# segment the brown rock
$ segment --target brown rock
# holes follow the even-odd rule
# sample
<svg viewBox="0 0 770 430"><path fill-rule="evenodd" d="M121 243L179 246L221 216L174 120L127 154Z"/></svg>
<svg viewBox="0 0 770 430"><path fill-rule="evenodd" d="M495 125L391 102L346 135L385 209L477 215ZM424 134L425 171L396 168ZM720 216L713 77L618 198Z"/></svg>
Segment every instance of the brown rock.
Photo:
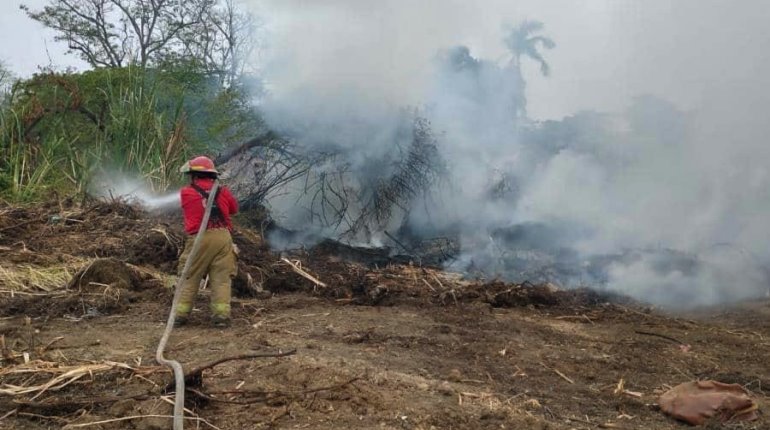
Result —
<svg viewBox="0 0 770 430"><path fill-rule="evenodd" d="M715 416L720 422L731 421L757 420L757 405L746 390L740 384L726 384L710 380L708 381L694 381L681 384L666 392L660 397L659 402L662 411L675 418L693 425L702 425Z"/></svg>

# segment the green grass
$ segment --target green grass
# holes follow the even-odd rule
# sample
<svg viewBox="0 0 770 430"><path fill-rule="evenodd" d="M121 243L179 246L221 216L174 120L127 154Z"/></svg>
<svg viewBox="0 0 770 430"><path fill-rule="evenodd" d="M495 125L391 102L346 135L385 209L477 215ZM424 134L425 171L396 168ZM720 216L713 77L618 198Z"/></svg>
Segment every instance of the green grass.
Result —
<svg viewBox="0 0 770 430"><path fill-rule="evenodd" d="M53 191L62 195L83 194L97 175L113 177L118 174L143 181L154 191L164 191L181 180L177 168L194 153L204 153L213 146L225 146L225 134L232 135L233 130L245 129L243 116L228 117L228 103L241 110L237 100L220 90L212 90L206 80L186 73L164 75L162 71L151 77L138 69L125 69L92 71L77 75L41 75L17 85L7 104L0 108L0 197L14 201L30 201L44 199Z"/></svg>
<svg viewBox="0 0 770 430"><path fill-rule="evenodd" d="M158 108L157 87L153 86L146 91L141 88L109 88L110 112L110 121L104 139L100 142L103 146L103 152L111 155L113 167L131 173L139 173L155 191L164 191L173 183L178 175L176 169L191 155L185 145L186 117L182 108L183 94L173 111L164 111Z"/></svg>

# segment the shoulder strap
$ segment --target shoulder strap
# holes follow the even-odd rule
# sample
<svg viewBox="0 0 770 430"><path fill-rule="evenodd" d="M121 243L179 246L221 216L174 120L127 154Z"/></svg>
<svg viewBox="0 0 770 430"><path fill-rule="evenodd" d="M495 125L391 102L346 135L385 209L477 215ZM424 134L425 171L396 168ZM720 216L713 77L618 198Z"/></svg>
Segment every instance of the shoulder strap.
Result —
<svg viewBox="0 0 770 430"><path fill-rule="evenodd" d="M218 197L221 189L222 188L218 189L213 203L211 215L210 222L218 223L222 221L222 216L221 211L218 204ZM210 193L206 191L198 185L194 183L191 183L191 187L197 191L206 201L209 197Z"/></svg>
<svg viewBox="0 0 770 430"><path fill-rule="evenodd" d="M204 199L208 199L210 193L206 191L195 183L191 183L191 187L197 191ZM220 189L218 189L215 198L218 198ZM215 203L216 205L216 200Z"/></svg>

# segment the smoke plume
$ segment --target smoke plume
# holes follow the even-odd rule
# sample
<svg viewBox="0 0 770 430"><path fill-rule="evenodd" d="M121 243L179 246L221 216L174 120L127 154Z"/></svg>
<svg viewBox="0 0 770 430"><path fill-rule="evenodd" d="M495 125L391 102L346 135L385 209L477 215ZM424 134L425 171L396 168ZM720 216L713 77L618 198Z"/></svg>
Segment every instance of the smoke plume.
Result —
<svg viewBox="0 0 770 430"><path fill-rule="evenodd" d="M272 1L262 10L272 31L265 70L270 96L262 103L268 125L306 150L336 155L314 169L315 175L337 171L344 164L346 182L352 190L369 190L393 177L411 141L415 116L427 120L441 158L443 177L402 207L384 229L407 225L424 238L450 233L459 235L461 252L448 267L516 280L551 281L567 286L590 285L676 308L728 302L768 294L770 191L768 124L761 114L770 104L768 60L757 47L770 40L761 27L770 10L763 2L753 1L729 8L717 1L647 2L521 2L515 7L493 0L471 7L468 2L327 2ZM506 43L515 26L535 12L546 24L539 34L552 37L558 45L552 51L542 42L537 50L551 65L553 78L539 76L540 65ZM314 223L299 184L268 201L288 227L308 231ZM341 233L326 226L317 231L322 237ZM715 30L708 35L694 22ZM374 231L369 240L386 240Z"/></svg>

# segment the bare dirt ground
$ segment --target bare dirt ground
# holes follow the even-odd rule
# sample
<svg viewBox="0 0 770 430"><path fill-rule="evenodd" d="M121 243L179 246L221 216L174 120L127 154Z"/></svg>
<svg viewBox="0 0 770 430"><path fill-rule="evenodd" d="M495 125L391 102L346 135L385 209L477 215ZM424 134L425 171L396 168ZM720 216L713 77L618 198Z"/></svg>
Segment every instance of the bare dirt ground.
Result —
<svg viewBox="0 0 770 430"><path fill-rule="evenodd" d="M242 250L231 329L209 327L205 290L190 325L174 330L166 355L180 361L187 371L220 359L249 354L290 355L232 360L211 366L188 383L186 428L235 429L283 428L290 429L672 429L688 427L664 415L657 407L658 396L672 385L704 378L746 386L760 406L760 420L750 423L727 423L727 428L770 428L767 418L770 344L770 300L676 315L665 314L622 299L585 290L562 291L546 286L464 281L455 275L409 265L372 268L340 261L336 256L313 252L290 255L289 260L328 285L323 288L297 274L293 267L265 249L257 232L240 226L234 237ZM169 286L182 236L175 215L150 215L120 202L77 204L67 202L47 207L0 207L0 328L2 355L0 374L0 429L170 429L171 373L153 361L171 301ZM271 294L256 292L261 286Z"/></svg>

